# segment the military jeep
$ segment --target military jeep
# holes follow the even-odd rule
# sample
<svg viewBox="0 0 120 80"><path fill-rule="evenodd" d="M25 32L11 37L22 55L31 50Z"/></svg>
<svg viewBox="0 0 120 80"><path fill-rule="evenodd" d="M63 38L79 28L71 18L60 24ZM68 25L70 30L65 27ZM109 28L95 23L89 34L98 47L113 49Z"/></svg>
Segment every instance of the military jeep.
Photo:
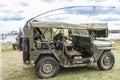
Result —
<svg viewBox="0 0 120 80"><path fill-rule="evenodd" d="M64 22L59 22L53 21L55 22L45 21L40 21L35 20L31 21L28 21L24 27L23 55L23 60L25 64L35 64L35 71L37 75L41 78L47 78L55 76L59 71L60 67L68 68L71 67L77 67L86 66L94 63L98 63L97 64L100 70L111 70L115 62L115 60L114 56L111 51L114 48L111 43L105 41L101 41L97 40L97 37L106 37L108 36L108 32L107 23L89 23L79 24L75 24Z"/></svg>

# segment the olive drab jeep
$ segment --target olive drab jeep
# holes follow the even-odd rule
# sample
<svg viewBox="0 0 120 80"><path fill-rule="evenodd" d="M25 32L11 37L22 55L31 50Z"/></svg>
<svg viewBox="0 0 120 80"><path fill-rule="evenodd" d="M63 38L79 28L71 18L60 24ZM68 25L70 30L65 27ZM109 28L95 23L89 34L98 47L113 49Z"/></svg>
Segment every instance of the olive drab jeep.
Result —
<svg viewBox="0 0 120 80"><path fill-rule="evenodd" d="M54 21L44 20L46 21L39 20L41 21L32 19L28 21L27 22L24 27L23 50L23 60L25 64L35 64L35 71L37 75L41 78L47 78L51 77L56 76L59 71L60 67L61 66L65 68L74 67L86 66L94 63L98 63L97 64L100 70L111 70L115 62L115 60L114 56L111 51L114 48L111 43L104 41L100 41L96 38L102 37L106 37L108 36L108 32L107 23L93 23L75 24L66 22L58 21Z"/></svg>

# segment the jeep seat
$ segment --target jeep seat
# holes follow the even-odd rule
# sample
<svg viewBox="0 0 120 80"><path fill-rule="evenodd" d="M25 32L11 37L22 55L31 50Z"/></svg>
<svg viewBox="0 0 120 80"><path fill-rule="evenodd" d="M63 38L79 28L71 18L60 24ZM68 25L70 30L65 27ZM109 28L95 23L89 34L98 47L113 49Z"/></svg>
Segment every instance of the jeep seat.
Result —
<svg viewBox="0 0 120 80"><path fill-rule="evenodd" d="M70 57L73 56L78 56L83 55L81 53L76 50L74 50L74 45L71 43L67 44L65 44L65 51L66 55Z"/></svg>

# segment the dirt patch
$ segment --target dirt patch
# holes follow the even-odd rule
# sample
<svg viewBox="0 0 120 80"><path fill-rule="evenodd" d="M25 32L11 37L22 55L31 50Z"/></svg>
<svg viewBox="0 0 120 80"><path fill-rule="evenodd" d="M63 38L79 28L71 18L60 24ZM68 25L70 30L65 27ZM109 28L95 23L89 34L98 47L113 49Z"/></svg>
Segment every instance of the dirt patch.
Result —
<svg viewBox="0 0 120 80"><path fill-rule="evenodd" d="M1 62L2 66L1 64L2 71L1 69L2 74L1 75L2 79L6 79L13 80L13 79L17 80L21 80L22 79L18 79L23 75L19 73L23 72L21 71L25 71L23 70L28 67L25 67L24 63L23 65L22 56L22 52L18 51L11 51L9 52L3 52L1 58L1 60L2 64Z"/></svg>

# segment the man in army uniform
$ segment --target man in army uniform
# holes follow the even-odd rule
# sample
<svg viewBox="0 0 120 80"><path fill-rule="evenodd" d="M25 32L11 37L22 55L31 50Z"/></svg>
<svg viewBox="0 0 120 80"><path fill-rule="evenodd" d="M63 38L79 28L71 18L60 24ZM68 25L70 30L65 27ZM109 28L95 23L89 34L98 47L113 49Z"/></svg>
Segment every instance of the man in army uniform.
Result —
<svg viewBox="0 0 120 80"><path fill-rule="evenodd" d="M58 34L54 37L54 39L56 43L55 43L57 51L58 50L62 50L63 48L63 41L64 35L62 30L60 30Z"/></svg>

